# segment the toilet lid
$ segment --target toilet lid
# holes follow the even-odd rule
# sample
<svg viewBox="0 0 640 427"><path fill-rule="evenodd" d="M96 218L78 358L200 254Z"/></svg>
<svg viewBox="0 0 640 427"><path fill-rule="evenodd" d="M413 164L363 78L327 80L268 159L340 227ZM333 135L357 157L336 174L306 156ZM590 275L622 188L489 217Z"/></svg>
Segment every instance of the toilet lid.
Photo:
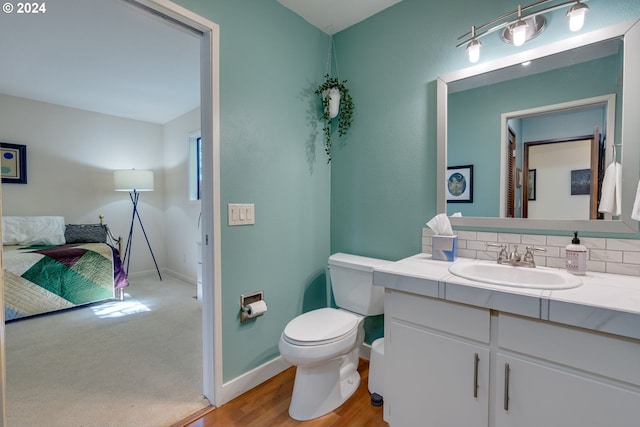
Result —
<svg viewBox="0 0 640 427"><path fill-rule="evenodd" d="M346 311L329 308L322 308L305 313L295 318L287 324L284 331L284 335L289 341L303 345L316 344L334 341L354 330L357 326L359 321L358 317Z"/></svg>

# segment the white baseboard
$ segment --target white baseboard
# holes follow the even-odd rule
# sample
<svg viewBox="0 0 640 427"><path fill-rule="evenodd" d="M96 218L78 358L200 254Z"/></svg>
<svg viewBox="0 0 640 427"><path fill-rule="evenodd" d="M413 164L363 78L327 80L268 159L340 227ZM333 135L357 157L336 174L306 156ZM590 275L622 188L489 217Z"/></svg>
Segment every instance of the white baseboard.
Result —
<svg viewBox="0 0 640 427"><path fill-rule="evenodd" d="M164 275L172 276L173 277L184 282L191 284L195 287L196 287L196 279L197 278L188 276L170 269L163 268L160 272Z"/></svg>
<svg viewBox="0 0 640 427"><path fill-rule="evenodd" d="M226 403L257 386L280 373L290 367L291 365L280 356L230 381L223 384L222 389L221 397L219 405Z"/></svg>
<svg viewBox="0 0 640 427"><path fill-rule="evenodd" d="M221 399L219 405L226 403L268 380L292 366L280 356L278 357L228 382L223 384L222 388ZM370 361L371 347L369 344L363 343L360 349L360 357Z"/></svg>
<svg viewBox="0 0 640 427"><path fill-rule="evenodd" d="M154 268L153 270L146 270L128 273L127 276L132 279L141 278L152 274L156 276L157 278L158 274L157 272ZM164 268L163 270L162 268L160 274L165 274Z"/></svg>
<svg viewBox="0 0 640 427"><path fill-rule="evenodd" d="M172 277L190 284L193 284L194 288L196 287L196 279L170 269L165 268L161 268L159 273L163 276L170 276ZM158 272L154 269L148 270L133 272L129 272L128 277L133 279L140 278L152 275L158 277Z"/></svg>

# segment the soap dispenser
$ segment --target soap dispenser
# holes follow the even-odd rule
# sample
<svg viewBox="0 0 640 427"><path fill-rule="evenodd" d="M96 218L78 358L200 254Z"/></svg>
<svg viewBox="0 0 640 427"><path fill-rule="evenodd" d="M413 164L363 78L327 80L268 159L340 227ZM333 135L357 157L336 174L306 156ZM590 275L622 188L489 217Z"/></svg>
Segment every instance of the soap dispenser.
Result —
<svg viewBox="0 0 640 427"><path fill-rule="evenodd" d="M584 275L586 271L587 250L585 246L581 244L578 235L578 231L575 231L571 244L566 246L566 270L571 273L577 275Z"/></svg>

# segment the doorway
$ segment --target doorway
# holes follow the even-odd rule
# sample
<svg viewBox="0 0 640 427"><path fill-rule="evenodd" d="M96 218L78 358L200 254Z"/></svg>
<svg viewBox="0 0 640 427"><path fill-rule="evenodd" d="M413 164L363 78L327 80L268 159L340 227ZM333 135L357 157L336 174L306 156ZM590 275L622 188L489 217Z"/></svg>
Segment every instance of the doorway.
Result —
<svg viewBox="0 0 640 427"><path fill-rule="evenodd" d="M599 153L599 143L604 140L615 141L615 95L611 94L505 113L501 117L501 150L500 217L505 217L512 213L510 209L514 204L513 217L520 218L570 219L576 220L600 217L597 215L598 187L602 168L597 165L599 161L609 164L608 152ZM589 158L583 166L571 167L568 173L573 173L574 177L561 178L562 184L584 187L581 183L589 182L589 194L583 192L571 193L554 185L549 185L546 192L540 193L542 181L550 179L551 175L527 164L526 159L528 147L562 141L569 142L575 138L589 140L585 144ZM585 194L585 207L576 215L573 210L563 209L553 202L547 203L548 207L543 211L539 209L543 204L539 197L545 195L553 199L565 200L570 196L575 200L582 199ZM565 162L567 167L572 163L570 154ZM565 157L550 157L555 161L560 161ZM572 218L566 218L564 214L572 214ZM515 191L515 196L511 198L511 190ZM516 185L513 189L514 173Z"/></svg>
<svg viewBox="0 0 640 427"><path fill-rule="evenodd" d="M217 25L190 12L176 5L159 0L123 0L132 6L132 13L151 14L166 21L166 25L180 25L198 33L200 37L201 101L201 124L204 158L202 212L203 219L202 224L203 258L207 261L203 270L203 393L212 403L216 404L221 386L221 367L216 365L215 360L220 360L220 335L220 311L219 307L220 279L220 232L219 143L218 54L219 30ZM0 375L1 387L0 391L2 402L0 424L5 425L5 371L6 367L4 357L0 357L1 368ZM4 355L4 329L1 330L0 352ZM0 279L0 287L5 285Z"/></svg>

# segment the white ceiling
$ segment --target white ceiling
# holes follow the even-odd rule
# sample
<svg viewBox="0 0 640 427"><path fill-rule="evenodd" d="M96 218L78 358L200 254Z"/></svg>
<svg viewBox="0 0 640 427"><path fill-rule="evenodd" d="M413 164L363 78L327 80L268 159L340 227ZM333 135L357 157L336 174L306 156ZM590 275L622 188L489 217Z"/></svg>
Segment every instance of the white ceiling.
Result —
<svg viewBox="0 0 640 427"><path fill-rule="evenodd" d="M163 124L199 106L199 37L138 10L123 0L57 0L46 4L46 13L36 15L0 14L0 93L91 111L155 123ZM282 4L328 34L334 34L402 0L277 0Z"/></svg>
<svg viewBox="0 0 640 427"><path fill-rule="evenodd" d="M200 102L199 93L199 38L193 34L165 23L159 19L135 9L121 0L58 0L46 3L46 13L35 15L0 14L0 56L2 63L0 70L0 93L76 108L156 123L164 123L199 106Z"/></svg>
<svg viewBox="0 0 640 427"><path fill-rule="evenodd" d="M397 3L402 0L278 0L279 3L290 9L318 28L331 35L343 30Z"/></svg>

